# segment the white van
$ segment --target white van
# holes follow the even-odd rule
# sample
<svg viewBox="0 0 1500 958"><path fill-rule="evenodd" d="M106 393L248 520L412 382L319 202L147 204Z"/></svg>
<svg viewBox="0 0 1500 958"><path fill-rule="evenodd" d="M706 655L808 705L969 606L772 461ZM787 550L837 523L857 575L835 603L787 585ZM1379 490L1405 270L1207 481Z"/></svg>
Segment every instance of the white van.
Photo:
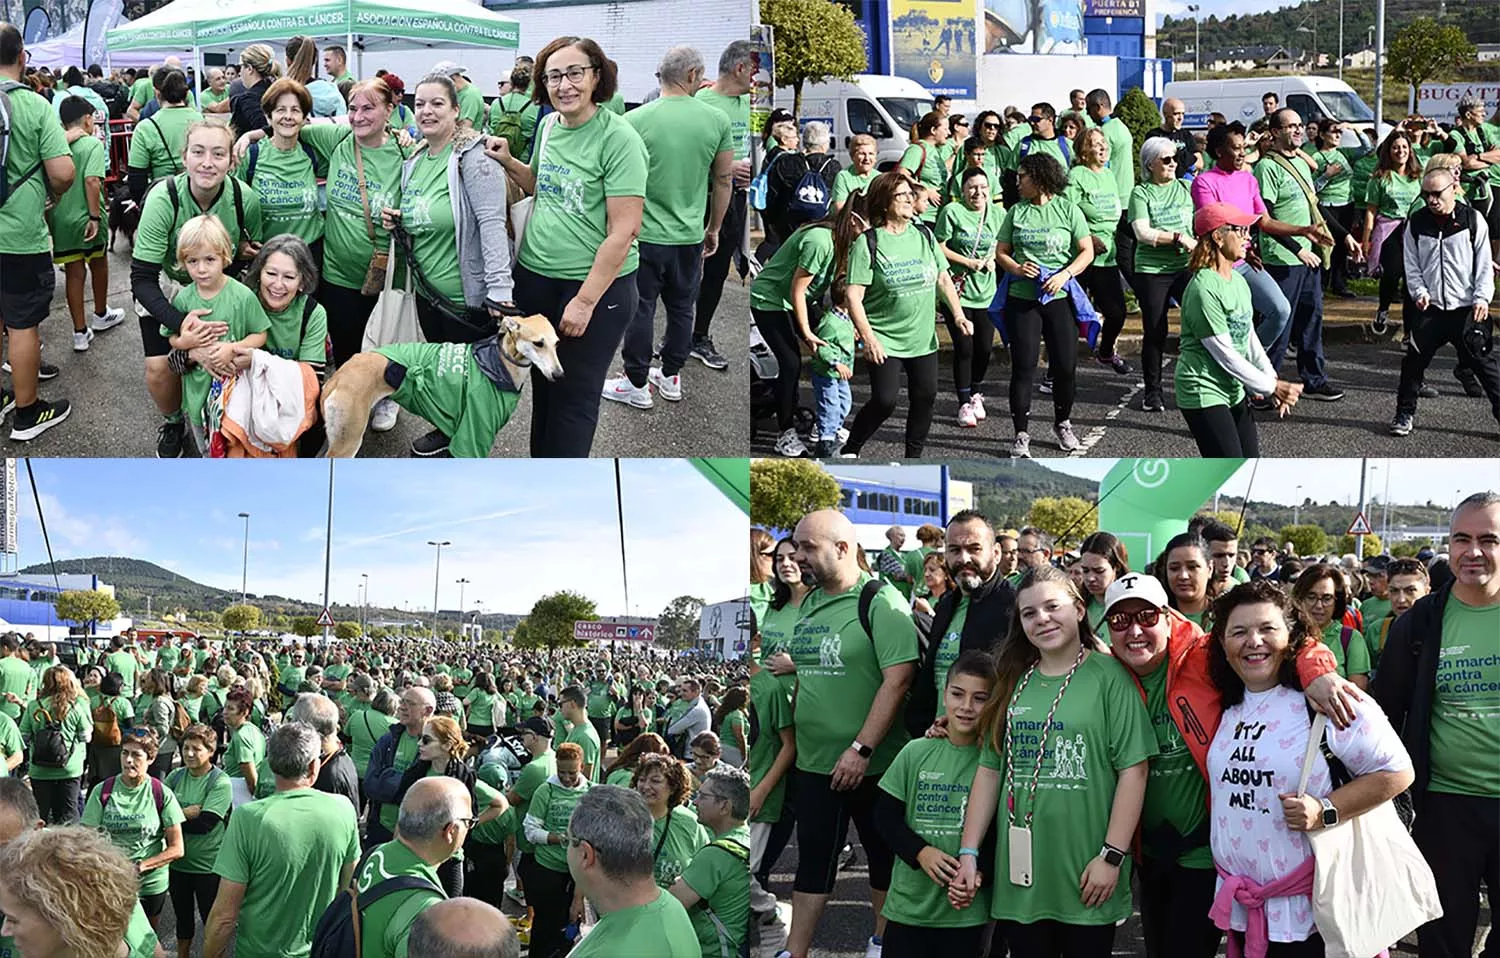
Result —
<svg viewBox="0 0 1500 958"><path fill-rule="evenodd" d="M1220 112L1230 121L1237 120L1247 126L1264 115L1262 97L1267 93L1277 93L1281 107L1297 110L1305 122L1332 116L1354 127L1362 128L1375 124L1373 111L1348 84L1335 78L1316 76L1277 76L1233 79L1174 81L1165 85L1164 97L1182 100L1186 108L1185 127L1190 130L1207 129L1209 113ZM1345 129L1343 145L1350 148L1362 145L1362 138L1355 129ZM1378 135L1383 137L1390 128L1383 123Z"/></svg>
<svg viewBox="0 0 1500 958"><path fill-rule="evenodd" d="M878 148L877 168L884 171L894 167L909 144L907 130L934 106L932 95L918 83L907 78L859 73L848 81L837 80L803 86L800 117L803 122L818 120L829 124L832 134L830 151L846 166L849 142L855 134L868 133L876 139ZM778 90L776 103L789 109L794 101L792 88L785 87Z"/></svg>

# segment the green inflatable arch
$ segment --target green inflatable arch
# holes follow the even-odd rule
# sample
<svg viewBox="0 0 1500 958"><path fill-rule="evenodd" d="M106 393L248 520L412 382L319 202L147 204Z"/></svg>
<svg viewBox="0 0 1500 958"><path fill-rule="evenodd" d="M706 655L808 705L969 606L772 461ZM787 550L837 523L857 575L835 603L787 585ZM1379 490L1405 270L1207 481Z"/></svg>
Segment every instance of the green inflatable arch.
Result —
<svg viewBox="0 0 1500 958"><path fill-rule="evenodd" d="M1227 479L1237 471L1245 459L1120 459L1099 483L1098 528L1114 533L1127 548L1132 570L1144 570L1171 538L1185 530L1187 522Z"/></svg>
<svg viewBox="0 0 1500 958"><path fill-rule="evenodd" d="M697 470L735 505L748 516L750 512L750 479L749 460L745 458L695 458L690 461Z"/></svg>

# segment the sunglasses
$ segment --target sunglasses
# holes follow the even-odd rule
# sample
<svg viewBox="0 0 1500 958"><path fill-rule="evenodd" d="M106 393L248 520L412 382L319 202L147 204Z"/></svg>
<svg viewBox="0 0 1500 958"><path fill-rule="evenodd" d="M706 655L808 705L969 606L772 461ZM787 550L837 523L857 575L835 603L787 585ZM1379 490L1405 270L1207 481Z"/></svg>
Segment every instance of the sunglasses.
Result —
<svg viewBox="0 0 1500 958"><path fill-rule="evenodd" d="M986 122L981 125L981 128L986 129L1000 129L1001 124L993 122Z"/></svg>
<svg viewBox="0 0 1500 958"><path fill-rule="evenodd" d="M1031 116L1027 118L1026 122L1033 125L1037 124L1041 122L1043 118L1039 116Z"/></svg>
<svg viewBox="0 0 1500 958"><path fill-rule="evenodd" d="M1126 612L1120 612L1112 613L1106 617L1110 630L1117 632L1124 632L1128 630L1132 622L1139 624L1141 628L1146 629L1154 627L1159 621L1161 614L1158 608L1145 608L1134 613Z"/></svg>
<svg viewBox="0 0 1500 958"><path fill-rule="evenodd" d="M423 745L429 745L438 742L438 739L432 736L424 734L420 738L420 743Z"/></svg>
<svg viewBox="0 0 1500 958"><path fill-rule="evenodd" d="M1421 195L1423 199L1436 199L1440 198L1451 188L1452 184L1437 190L1422 190Z"/></svg>

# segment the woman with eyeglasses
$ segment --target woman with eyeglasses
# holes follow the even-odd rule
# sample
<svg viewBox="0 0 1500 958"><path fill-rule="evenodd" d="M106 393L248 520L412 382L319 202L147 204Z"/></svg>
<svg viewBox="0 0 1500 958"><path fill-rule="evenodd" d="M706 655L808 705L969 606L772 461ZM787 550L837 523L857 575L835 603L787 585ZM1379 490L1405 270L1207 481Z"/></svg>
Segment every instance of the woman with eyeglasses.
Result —
<svg viewBox="0 0 1500 958"><path fill-rule="evenodd" d="M1360 631L1346 621L1346 614L1351 608L1351 594L1345 578L1338 568L1326 563L1316 563L1303 570L1291 588L1291 599L1300 613L1333 654L1340 674L1362 689L1368 689L1371 666L1369 647Z"/></svg>
<svg viewBox="0 0 1500 958"><path fill-rule="evenodd" d="M1150 760L1135 863L1142 879L1140 905L1147 958L1213 958L1223 935L1208 917L1217 881L1209 839L1207 749L1219 725L1224 705L1209 675L1209 636L1171 607L1159 583L1148 575L1124 574L1107 589L1102 618L1114 656L1129 669L1150 714L1159 753ZM1310 705L1346 724L1353 716L1351 687L1338 677L1329 651L1312 642L1295 656L1295 670Z"/></svg>
<svg viewBox="0 0 1500 958"><path fill-rule="evenodd" d="M434 716L425 723L419 741L417 758L405 771L397 798L397 803L411 785L425 777L446 775L462 782L470 793L475 817L469 828L494 820L504 813L509 806L503 794L479 778L464 760L470 750L459 723L446 716ZM459 848L452 857L437 868L437 874L448 897L463 896L464 880L463 849Z"/></svg>
<svg viewBox="0 0 1500 958"><path fill-rule="evenodd" d="M155 932L168 895L170 872L165 866L183 857L185 849L181 825L185 820L181 805L171 789L149 775L148 771L158 754L159 739L151 728L133 728L125 731L121 748L122 769L118 776L101 782L89 794L80 823L104 831L118 850L136 864L141 877L139 891L142 907Z"/></svg>
<svg viewBox="0 0 1500 958"><path fill-rule="evenodd" d="M906 373L908 408L905 430L905 458L921 457L930 428L937 393L938 359L935 317L937 294L941 291L959 333L974 335L933 232L917 221L917 190L928 190L897 170L876 178L867 200L870 228L837 253L835 276L847 265L847 302L856 333L864 345L871 384L871 396L854 417L843 454L854 456L895 411L899 399L901 373Z"/></svg>
<svg viewBox="0 0 1500 958"><path fill-rule="evenodd" d="M534 193L534 207L518 252L515 272L517 304L523 312L545 314L562 336L556 352L567 377L554 382L534 371L531 377L532 403L531 456L587 456L592 446L605 379L638 303L636 276L648 161L644 140L624 118L600 106L612 98L618 83L616 68L593 40L569 36L555 39L536 55L533 97L541 107L552 106L557 116L543 119L529 164L514 158L502 140L491 141L492 154L524 191Z"/></svg>
<svg viewBox="0 0 1500 958"><path fill-rule="evenodd" d="M1143 410L1159 412L1165 410L1161 384L1161 371L1168 330L1167 315L1171 300L1180 299L1189 279L1188 260L1197 243L1191 229L1194 208L1188 184L1176 176L1176 143L1164 137L1152 137L1144 143L1139 154L1144 181L1135 186L1129 199L1127 213L1136 241L1134 289L1140 303L1144 331L1142 362L1144 383Z"/></svg>
<svg viewBox="0 0 1500 958"><path fill-rule="evenodd" d="M1285 416L1301 395L1302 383L1279 380L1256 333L1251 287L1235 266L1249 246L1249 228L1259 217L1223 202L1207 204L1194 215L1193 226L1199 242L1190 260L1191 276L1181 296L1179 360L1174 375L1176 401L1202 457L1259 456L1257 427L1249 408L1250 395L1271 397L1278 415Z"/></svg>
<svg viewBox="0 0 1500 958"><path fill-rule="evenodd" d="M1070 421L1075 392L1077 317L1066 286L1088 268L1095 258L1092 241L1082 209L1064 195L1069 181L1061 164L1049 154L1037 152L1021 158L1016 166L1021 201L1008 209L1000 230L996 256L1001 267L1011 276L1004 312L1013 360L1009 396L1015 438L1011 450L1011 458L1030 458L1029 422L1032 399L1032 386L1044 341L1047 346L1054 415L1054 433L1061 451L1070 452L1081 446Z"/></svg>

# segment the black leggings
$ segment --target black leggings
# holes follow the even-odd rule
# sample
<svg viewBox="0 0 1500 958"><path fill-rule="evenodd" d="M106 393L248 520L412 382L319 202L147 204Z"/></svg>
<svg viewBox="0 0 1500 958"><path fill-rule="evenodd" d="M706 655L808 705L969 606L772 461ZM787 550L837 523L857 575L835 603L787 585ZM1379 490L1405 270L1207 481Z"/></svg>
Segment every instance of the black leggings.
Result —
<svg viewBox="0 0 1500 958"><path fill-rule="evenodd" d="M1147 958L1215 958L1223 935L1208 916L1215 894L1217 876L1214 869L1188 868L1175 862L1165 863L1138 857L1136 861L1140 879L1139 898L1142 925Z"/></svg>
<svg viewBox="0 0 1500 958"><path fill-rule="evenodd" d="M1197 409L1180 409L1202 457L1259 457L1257 427L1246 400L1242 399L1233 407L1218 405Z"/></svg>
<svg viewBox="0 0 1500 958"><path fill-rule="evenodd" d="M1180 300L1191 275L1188 270L1170 273L1135 273L1134 288L1141 307L1144 332L1142 354L1142 370L1147 393L1160 391L1163 359L1168 332L1168 315L1169 301L1174 298Z"/></svg>
<svg viewBox="0 0 1500 958"><path fill-rule="evenodd" d="M1266 958L1322 958L1325 954L1325 945L1319 934L1315 930L1309 938L1298 942L1269 942L1267 946ZM1245 933L1232 931L1228 933L1243 943Z"/></svg>
<svg viewBox="0 0 1500 958"><path fill-rule="evenodd" d="M905 428L905 458L919 458L922 454L929 431L938 388L938 354L934 352L921 356L899 359L887 356L881 364L867 363L872 392L870 398L858 411L850 427L850 436L844 447L845 452L857 453L876 431L895 411L900 397L901 373L905 369L907 379L908 407Z"/></svg>
<svg viewBox="0 0 1500 958"><path fill-rule="evenodd" d="M1088 294L1096 310L1103 318L1101 331L1096 343L1096 354L1108 358L1114 354L1116 342L1124 324L1126 312L1123 280L1117 265L1099 266L1090 265L1078 278Z"/></svg>
<svg viewBox="0 0 1500 958"><path fill-rule="evenodd" d="M417 320L428 343L473 343L496 332L496 323L492 320L482 327L470 325L456 320L448 313L464 314L464 308L449 303L447 311L442 310L424 297L417 295Z"/></svg>
<svg viewBox="0 0 1500 958"><path fill-rule="evenodd" d="M983 393L984 381L990 361L995 331L986 307L963 307L963 313L973 326L973 336L964 335L960 332L945 303L940 308L953 344L953 367L957 398L960 404L967 403L974 393Z"/></svg>
<svg viewBox="0 0 1500 958"><path fill-rule="evenodd" d="M196 901L198 917L205 925L215 899L219 884L219 876L213 873L193 874L173 870L170 874L169 891L176 923L176 938L181 941L191 941L195 935L194 901Z"/></svg>
<svg viewBox="0 0 1500 958"><path fill-rule="evenodd" d="M58 780L44 780L32 778L31 787L38 806L41 817L50 825L68 825L76 822L80 815L79 802L81 783L81 777Z"/></svg>
<svg viewBox="0 0 1500 958"><path fill-rule="evenodd" d="M895 856L876 826L873 811L880 776L868 776L852 790L834 792L831 787L831 776L796 770L799 858L794 886L796 892L825 895L832 893L837 875L839 857L851 819L855 826L867 857L870 885L874 891L888 891Z"/></svg>
<svg viewBox="0 0 1500 958"><path fill-rule="evenodd" d="M1403 246L1406 224L1404 220L1389 235L1381 247L1379 258L1381 270L1379 281L1379 310L1388 310L1401 294L1401 290L1404 284L1404 253ZM1403 310L1403 322L1407 322L1405 310Z"/></svg>
<svg viewBox="0 0 1500 958"><path fill-rule="evenodd" d="M888 919L883 936L882 958L929 958L934 955L951 956L979 956L987 922L967 927L925 927L902 924Z"/></svg>
<svg viewBox="0 0 1500 958"><path fill-rule="evenodd" d="M1075 925L1053 920L1044 920L1027 923L1003 920L998 925L1010 950L1010 958L1107 958L1111 955L1116 926L1112 924L1098 925Z"/></svg>
<svg viewBox="0 0 1500 958"><path fill-rule="evenodd" d="M378 298L374 296L364 296L359 290L334 285L324 281L319 284L314 298L325 307L329 335L332 346L332 360L335 366L341 366L361 350L365 330Z"/></svg>
<svg viewBox="0 0 1500 958"><path fill-rule="evenodd" d="M450 898L463 896L465 881L463 860L450 858L437 867L436 871L440 882L446 895Z"/></svg>
<svg viewBox="0 0 1500 958"><path fill-rule="evenodd" d="M564 949L563 932L569 922L569 916L576 885L568 872L558 872L536 863L533 857L529 868L522 873L528 905L534 910L534 916L528 954L541 958L552 958L554 952Z"/></svg>
<svg viewBox="0 0 1500 958"><path fill-rule="evenodd" d="M776 359L778 366L778 377L773 387L777 410L777 427L779 433L793 428L800 384L801 364L801 350L794 328L794 319L791 313L783 311L768 311L752 308L751 313L756 325Z"/></svg>
<svg viewBox="0 0 1500 958"><path fill-rule="evenodd" d="M139 899L143 912L152 923L154 927L157 920L160 916L167 900L169 892L165 891L149 895L141 895Z"/></svg>
<svg viewBox="0 0 1500 958"><path fill-rule="evenodd" d="M503 885L509 873L509 863L504 846L475 840L466 842L465 855L469 862L470 874L465 881L471 896L501 909L503 902Z"/></svg>
<svg viewBox="0 0 1500 958"><path fill-rule="evenodd" d="M1330 268L1327 274L1328 287L1331 291L1340 292L1347 290L1348 268L1348 250L1343 237L1355 229L1357 207L1353 202L1337 207L1320 206L1320 210L1329 224L1335 240L1331 257ZM1357 217L1362 224L1363 216Z"/></svg>
<svg viewBox="0 0 1500 958"><path fill-rule="evenodd" d="M1054 420L1059 423L1070 418L1075 392L1077 325L1072 303L1066 298L1055 299L1046 304L1009 295L1006 302L1006 322L1009 329L1012 367L1009 395L1014 429L1019 433L1028 430L1034 375L1040 359L1041 344L1045 342L1048 352L1048 369L1053 385Z"/></svg>

